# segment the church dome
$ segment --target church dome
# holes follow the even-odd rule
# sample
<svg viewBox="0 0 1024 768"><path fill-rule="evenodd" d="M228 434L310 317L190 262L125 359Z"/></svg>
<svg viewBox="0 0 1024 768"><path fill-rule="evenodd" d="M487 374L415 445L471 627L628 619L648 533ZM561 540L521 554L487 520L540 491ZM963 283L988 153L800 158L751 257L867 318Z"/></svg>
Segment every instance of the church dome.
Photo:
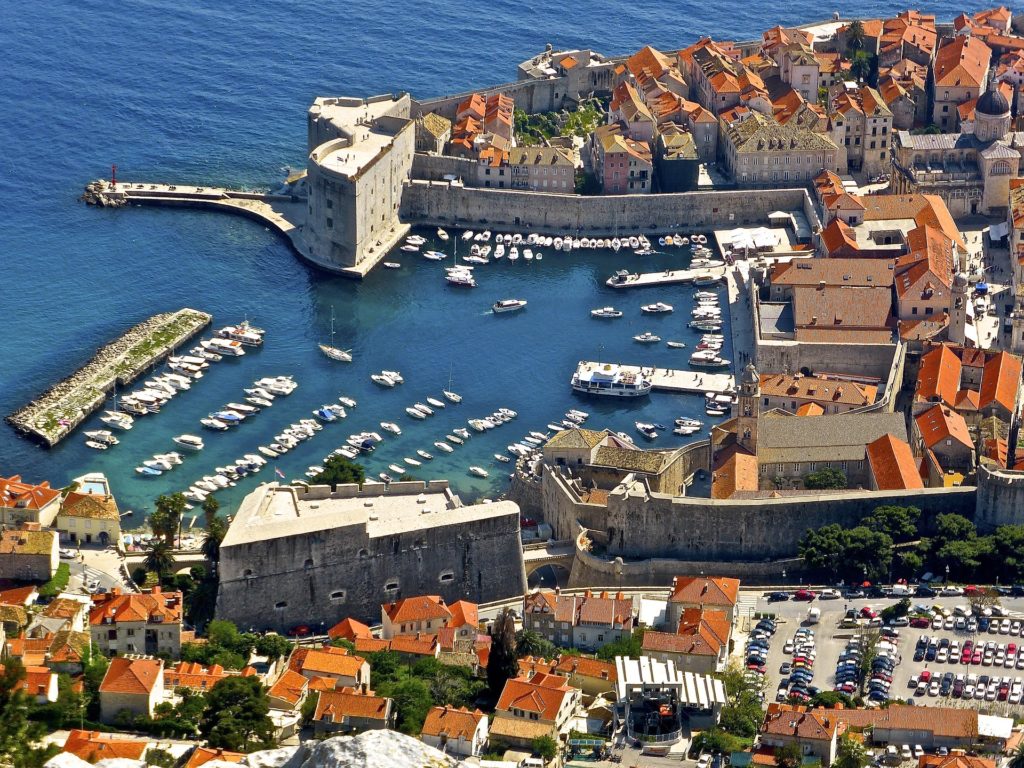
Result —
<svg viewBox="0 0 1024 768"><path fill-rule="evenodd" d="M998 117L1006 114L1010 111L1010 106L1005 96L994 87L990 87L979 99L976 105L975 112Z"/></svg>

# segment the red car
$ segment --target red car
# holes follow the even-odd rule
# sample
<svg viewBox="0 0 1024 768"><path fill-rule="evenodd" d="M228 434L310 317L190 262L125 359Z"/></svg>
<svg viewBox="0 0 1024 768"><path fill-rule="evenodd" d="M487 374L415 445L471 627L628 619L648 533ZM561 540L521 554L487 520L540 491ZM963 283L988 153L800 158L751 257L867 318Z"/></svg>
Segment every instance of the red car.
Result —
<svg viewBox="0 0 1024 768"><path fill-rule="evenodd" d="M1007 657L1011 656L1016 654L1017 650L1016 644L1011 642L1007 645L1006 652Z"/></svg>
<svg viewBox="0 0 1024 768"><path fill-rule="evenodd" d="M910 620L910 626L916 628L929 628L931 624L930 620L922 617L916 617Z"/></svg>
<svg viewBox="0 0 1024 768"><path fill-rule="evenodd" d="M932 675L931 671L926 669L921 672L919 678L920 682L929 682Z"/></svg>
<svg viewBox="0 0 1024 768"><path fill-rule="evenodd" d="M960 660L960 664L966 665L970 663L972 657L972 653L970 649L964 649L961 655Z"/></svg>
<svg viewBox="0 0 1024 768"><path fill-rule="evenodd" d="M815 592L808 590L804 590L802 589L797 591L794 595L794 600L799 601L812 601L818 596Z"/></svg>
<svg viewBox="0 0 1024 768"><path fill-rule="evenodd" d="M980 665L982 662L983 655L981 651L974 651L971 660L971 665Z"/></svg>
<svg viewBox="0 0 1024 768"><path fill-rule="evenodd" d="M997 695L997 699L1000 701L1006 701L1009 693L1009 686L1006 684L1002 684L999 688Z"/></svg>
<svg viewBox="0 0 1024 768"><path fill-rule="evenodd" d="M974 585L967 585L963 590L964 596L972 596L984 594L984 590Z"/></svg>
<svg viewBox="0 0 1024 768"><path fill-rule="evenodd" d="M865 606L861 608L860 613L861 617L871 619L876 618L878 614L871 606Z"/></svg>

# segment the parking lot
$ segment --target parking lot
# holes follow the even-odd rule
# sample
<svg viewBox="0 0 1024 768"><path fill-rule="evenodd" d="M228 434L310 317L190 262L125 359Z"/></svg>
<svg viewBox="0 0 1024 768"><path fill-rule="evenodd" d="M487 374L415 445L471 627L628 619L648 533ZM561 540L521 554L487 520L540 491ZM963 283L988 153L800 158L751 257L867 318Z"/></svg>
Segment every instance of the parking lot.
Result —
<svg viewBox="0 0 1024 768"><path fill-rule="evenodd" d="M956 615L970 609L966 597L910 597L912 609L937 607L950 615L933 617L928 627L897 626L898 637L893 640L891 669L881 669L879 673L893 677L888 692L889 699L911 700L917 705L967 707L991 714L1021 717L1024 692L1024 640L1019 633L1024 630L1024 597L1003 597L997 610L1007 613L1005 628L1000 617L992 617L986 630L984 621L969 623L968 617ZM764 692L767 701L775 701L780 681L793 673L780 673L783 663L793 663L794 655L785 651L786 642L794 639L799 629L812 630L814 643L813 674L806 684L822 691L835 689L837 664L846 647L862 635L879 631L878 627L869 627L867 618L859 619L856 626L840 627L848 611L874 613L896 602L898 598L869 598L774 602L761 598L750 613L771 614L777 618L777 629L766 651ZM821 611L817 623L807 623L808 611L811 606ZM743 638L739 638L736 654L744 654ZM948 684L943 685L942 678L949 672ZM922 635L929 639L918 648ZM919 685L923 674L926 684Z"/></svg>

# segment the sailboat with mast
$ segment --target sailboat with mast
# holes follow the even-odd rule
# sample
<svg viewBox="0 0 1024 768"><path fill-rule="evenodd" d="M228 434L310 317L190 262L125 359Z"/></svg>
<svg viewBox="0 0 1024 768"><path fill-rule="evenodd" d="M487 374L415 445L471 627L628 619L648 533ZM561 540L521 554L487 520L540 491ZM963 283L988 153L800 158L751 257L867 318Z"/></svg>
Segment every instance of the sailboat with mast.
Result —
<svg viewBox="0 0 1024 768"><path fill-rule="evenodd" d="M351 350L344 350L334 346L335 330L334 324L335 318L333 306L332 305L331 324L331 345L321 344L317 345L323 354L329 358L334 360L346 362L352 362Z"/></svg>
<svg viewBox="0 0 1024 768"><path fill-rule="evenodd" d="M452 389L452 385L453 367L450 365L448 388L442 391L445 398L451 402L457 404L462 401L462 396L456 393Z"/></svg>

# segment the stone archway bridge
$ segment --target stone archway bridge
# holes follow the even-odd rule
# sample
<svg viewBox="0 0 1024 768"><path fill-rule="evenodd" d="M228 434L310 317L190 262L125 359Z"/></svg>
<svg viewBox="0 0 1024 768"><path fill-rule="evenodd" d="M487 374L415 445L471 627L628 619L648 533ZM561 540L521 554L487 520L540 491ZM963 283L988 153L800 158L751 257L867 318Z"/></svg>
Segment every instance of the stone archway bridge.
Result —
<svg viewBox="0 0 1024 768"><path fill-rule="evenodd" d="M555 540L525 544L523 548L523 555L525 571L527 578L538 569L549 565L571 572L573 562L575 555L575 540Z"/></svg>

